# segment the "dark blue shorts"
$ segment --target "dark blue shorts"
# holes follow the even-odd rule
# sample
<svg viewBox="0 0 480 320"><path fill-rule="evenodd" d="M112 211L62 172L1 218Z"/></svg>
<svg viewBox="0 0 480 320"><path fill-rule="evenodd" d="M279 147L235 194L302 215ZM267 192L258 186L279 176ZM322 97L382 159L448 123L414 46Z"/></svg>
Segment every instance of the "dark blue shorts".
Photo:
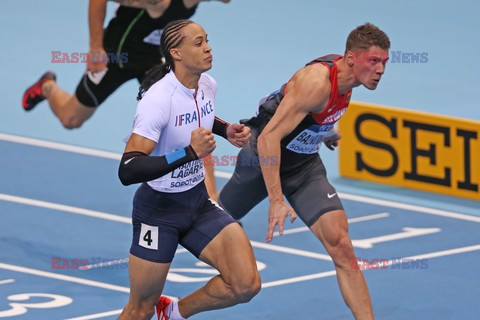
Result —
<svg viewBox="0 0 480 320"><path fill-rule="evenodd" d="M168 263L172 261L178 244L180 244L198 258L201 252L216 235L226 226L235 221L232 217L218 206L214 201L210 200L203 182L191 189L181 193L167 193L155 191L145 183L140 186L136 192L133 202L132 222L133 226L133 238L130 250L131 254L142 259L154 262Z"/></svg>

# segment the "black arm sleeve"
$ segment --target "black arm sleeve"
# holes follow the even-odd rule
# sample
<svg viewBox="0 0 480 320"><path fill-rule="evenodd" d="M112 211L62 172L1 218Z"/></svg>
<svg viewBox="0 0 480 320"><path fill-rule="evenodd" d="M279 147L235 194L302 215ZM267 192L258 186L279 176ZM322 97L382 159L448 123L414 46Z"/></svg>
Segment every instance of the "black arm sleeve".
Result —
<svg viewBox="0 0 480 320"><path fill-rule="evenodd" d="M230 124L227 122L217 117L215 117L213 126L212 131L215 134L221 136L226 139L227 139L227 132L226 134L227 128Z"/></svg>
<svg viewBox="0 0 480 320"><path fill-rule="evenodd" d="M141 152L129 152L124 154L121 160L118 173L120 180L123 185L128 185L153 180L162 176L172 171L188 162L198 159L198 157L193 149L190 145L187 147L173 152L163 156L149 156Z"/></svg>

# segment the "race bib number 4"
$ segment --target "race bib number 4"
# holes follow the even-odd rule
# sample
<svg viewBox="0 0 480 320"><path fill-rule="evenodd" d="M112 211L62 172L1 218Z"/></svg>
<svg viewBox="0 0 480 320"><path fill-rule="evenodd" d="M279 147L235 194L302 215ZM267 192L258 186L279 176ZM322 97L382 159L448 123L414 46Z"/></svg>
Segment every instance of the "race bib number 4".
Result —
<svg viewBox="0 0 480 320"><path fill-rule="evenodd" d="M148 249L157 250L158 250L158 227L156 226L152 226L145 224L141 223L141 230L139 240L139 245Z"/></svg>

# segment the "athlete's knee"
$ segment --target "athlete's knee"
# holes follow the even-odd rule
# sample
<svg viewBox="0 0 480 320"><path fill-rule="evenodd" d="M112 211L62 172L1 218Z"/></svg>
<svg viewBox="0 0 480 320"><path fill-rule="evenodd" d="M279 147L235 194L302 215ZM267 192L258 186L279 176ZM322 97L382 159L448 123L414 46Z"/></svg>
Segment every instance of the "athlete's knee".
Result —
<svg viewBox="0 0 480 320"><path fill-rule="evenodd" d="M63 126L67 129L74 129L78 128L82 126L84 122L84 119L82 119L79 117L75 115L67 115L65 116L60 116L59 118Z"/></svg>
<svg viewBox="0 0 480 320"><path fill-rule="evenodd" d="M261 288L261 280L258 271L253 272L247 276L243 276L236 284L232 285L232 290L234 294L237 303L244 303L248 302L256 295L257 295Z"/></svg>
<svg viewBox="0 0 480 320"><path fill-rule="evenodd" d="M355 257L353 246L350 238L347 232L343 232L338 235L337 240L328 250L331 257L336 266L341 268L345 267L350 267L352 262Z"/></svg>

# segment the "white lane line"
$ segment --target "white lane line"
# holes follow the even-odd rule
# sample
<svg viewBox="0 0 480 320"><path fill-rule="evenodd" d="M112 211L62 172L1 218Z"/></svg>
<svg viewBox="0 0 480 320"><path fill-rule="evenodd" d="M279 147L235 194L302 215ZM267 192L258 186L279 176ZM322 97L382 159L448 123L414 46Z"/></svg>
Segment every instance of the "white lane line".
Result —
<svg viewBox="0 0 480 320"><path fill-rule="evenodd" d="M382 213L381 213L363 216L354 218L348 219L348 223L350 224L354 223L367 221L384 218L388 217L390 214L386 212ZM301 227L297 228L294 228L286 230L284 230L283 235L292 234L302 232L310 231L311 230L307 227ZM280 236L279 232L275 230L274 235L275 236Z"/></svg>
<svg viewBox="0 0 480 320"><path fill-rule="evenodd" d="M13 279L6 279L4 280L0 280L0 285L11 283L15 282L15 280Z"/></svg>
<svg viewBox="0 0 480 320"><path fill-rule="evenodd" d="M425 259L436 258L446 256L463 253L475 251L480 250L480 244L476 245L469 246L452 249L451 249L440 251L429 253L412 256L403 259L410 259L414 260L421 259ZM389 265L394 264L396 264L395 261L390 260ZM402 260L401 258L400 261ZM401 262L396 262L399 263Z"/></svg>
<svg viewBox="0 0 480 320"><path fill-rule="evenodd" d="M131 224L131 219L117 215L101 212L80 208L71 206L61 205L49 202L14 196L3 194L0 193L0 200L14 202L18 203L63 211L75 214L83 215L101 219ZM251 241L254 247L293 254L318 259L330 261L331 259L328 255L312 252L284 247L274 245L255 241ZM471 218L475 218L470 216L469 216Z"/></svg>
<svg viewBox="0 0 480 320"><path fill-rule="evenodd" d="M385 200L339 192L339 196L344 199L360 202L391 207L428 214L475 222L480 223L480 217L437 209L425 207L392 201ZM59 143L13 135L0 133L0 140L41 147L64 151L81 154L89 155L104 158L119 160L122 156L119 154L105 151ZM228 179L232 176L232 172L226 172L215 170L215 176Z"/></svg>
<svg viewBox="0 0 480 320"><path fill-rule="evenodd" d="M68 320L84 320L97 319L106 317L110 316L119 315L122 311L122 309L117 309L119 310L114 310L106 312L99 313L90 315L73 318L65 319Z"/></svg>
<svg viewBox="0 0 480 320"><path fill-rule="evenodd" d="M368 249L372 248L374 244L379 243L415 237L436 233L441 232L441 228L417 228L405 227L402 232L395 233L382 236L375 237L363 239L352 240L352 246L364 249Z"/></svg>
<svg viewBox="0 0 480 320"><path fill-rule="evenodd" d="M262 288L266 288L271 287L283 285L300 282L312 280L336 275L336 270L331 270L333 271L328 271L314 274L296 277L280 280L273 281L264 283L262 283Z"/></svg>
<svg viewBox="0 0 480 320"><path fill-rule="evenodd" d="M480 250L480 245L475 245L471 246L463 247L458 248L440 251L412 256L404 258L400 258L395 260L390 260L384 264L381 265L389 266L401 263L406 260L411 260L424 259L435 258L457 254L475 251ZM305 281L337 275L335 270L330 270L332 271L327 271L303 276L295 277L279 280L268 282L262 284L262 288L272 287L277 286ZM379 270L377 269L363 269L366 270Z"/></svg>
<svg viewBox="0 0 480 320"><path fill-rule="evenodd" d="M322 254L308 251L290 248L271 244L254 241L250 241L253 247L275 251L285 253L312 258L317 259L328 261L332 261L330 256L326 254Z"/></svg>
<svg viewBox="0 0 480 320"><path fill-rule="evenodd" d="M391 213L385 212L382 213L374 214L370 215L362 216L354 218L348 219L349 224L350 223L354 223L367 221L379 219L389 217Z"/></svg>
<svg viewBox="0 0 480 320"><path fill-rule="evenodd" d="M114 265L127 263L129 262L129 258L123 258L121 259L117 259L105 261L99 263L87 265L83 266L78 269L82 270L88 270L96 268L108 267ZM175 254L178 254L188 252L188 250L183 248L181 248L176 250Z"/></svg>
<svg viewBox="0 0 480 320"><path fill-rule="evenodd" d="M0 269L3 269L18 272L34 275L42 277L65 281L96 287L120 292L129 293L129 288L105 283L97 281L90 280L77 277L59 274L44 271L20 266L13 265L2 263L0 263Z"/></svg>
<svg viewBox="0 0 480 320"><path fill-rule="evenodd" d="M39 147L56 150L98 157L103 158L116 160L120 160L122 155L118 153L111 152L105 151L89 148L76 146L60 143L37 139L13 135L2 133L0 133L0 140L11 142ZM228 179L232 176L232 172L217 171L217 169L214 173L216 177Z"/></svg>
<svg viewBox="0 0 480 320"><path fill-rule="evenodd" d="M67 212L107 220L131 224L131 218L123 217L119 215L111 214L92 210L76 207L38 200L22 197L14 196L6 194L0 193L0 200L12 202L44 208Z"/></svg>
<svg viewBox="0 0 480 320"><path fill-rule="evenodd" d="M480 217L459 213L442 210L414 205L408 204L385 200L376 199L374 198L355 195L350 194L346 193L339 193L339 196L343 199L372 204L384 206L417 212L427 214L440 216L462 220L480 223Z"/></svg>
<svg viewBox="0 0 480 320"><path fill-rule="evenodd" d="M250 241L253 247L290 254L294 255L307 257L327 261L332 261L329 255L291 248L275 245L254 241ZM128 263L128 258L123 258L125 259L120 259L108 261L90 265L83 266L79 269L86 270L96 268L107 267L115 264ZM176 250L176 254L179 253L187 252L187 249L181 248Z"/></svg>
<svg viewBox="0 0 480 320"><path fill-rule="evenodd" d="M88 270L96 268L100 268L107 267L115 265L128 263L129 259L130 258L121 258L123 259L118 259L106 261L98 263L87 265L79 267L80 270Z"/></svg>
<svg viewBox="0 0 480 320"><path fill-rule="evenodd" d="M0 140L1 140L34 146L57 150L98 157L103 158L118 160L120 161L121 155L116 153L105 151L97 150L89 148L81 147L65 144L42 140L37 139L18 136L8 134L0 133Z"/></svg>

